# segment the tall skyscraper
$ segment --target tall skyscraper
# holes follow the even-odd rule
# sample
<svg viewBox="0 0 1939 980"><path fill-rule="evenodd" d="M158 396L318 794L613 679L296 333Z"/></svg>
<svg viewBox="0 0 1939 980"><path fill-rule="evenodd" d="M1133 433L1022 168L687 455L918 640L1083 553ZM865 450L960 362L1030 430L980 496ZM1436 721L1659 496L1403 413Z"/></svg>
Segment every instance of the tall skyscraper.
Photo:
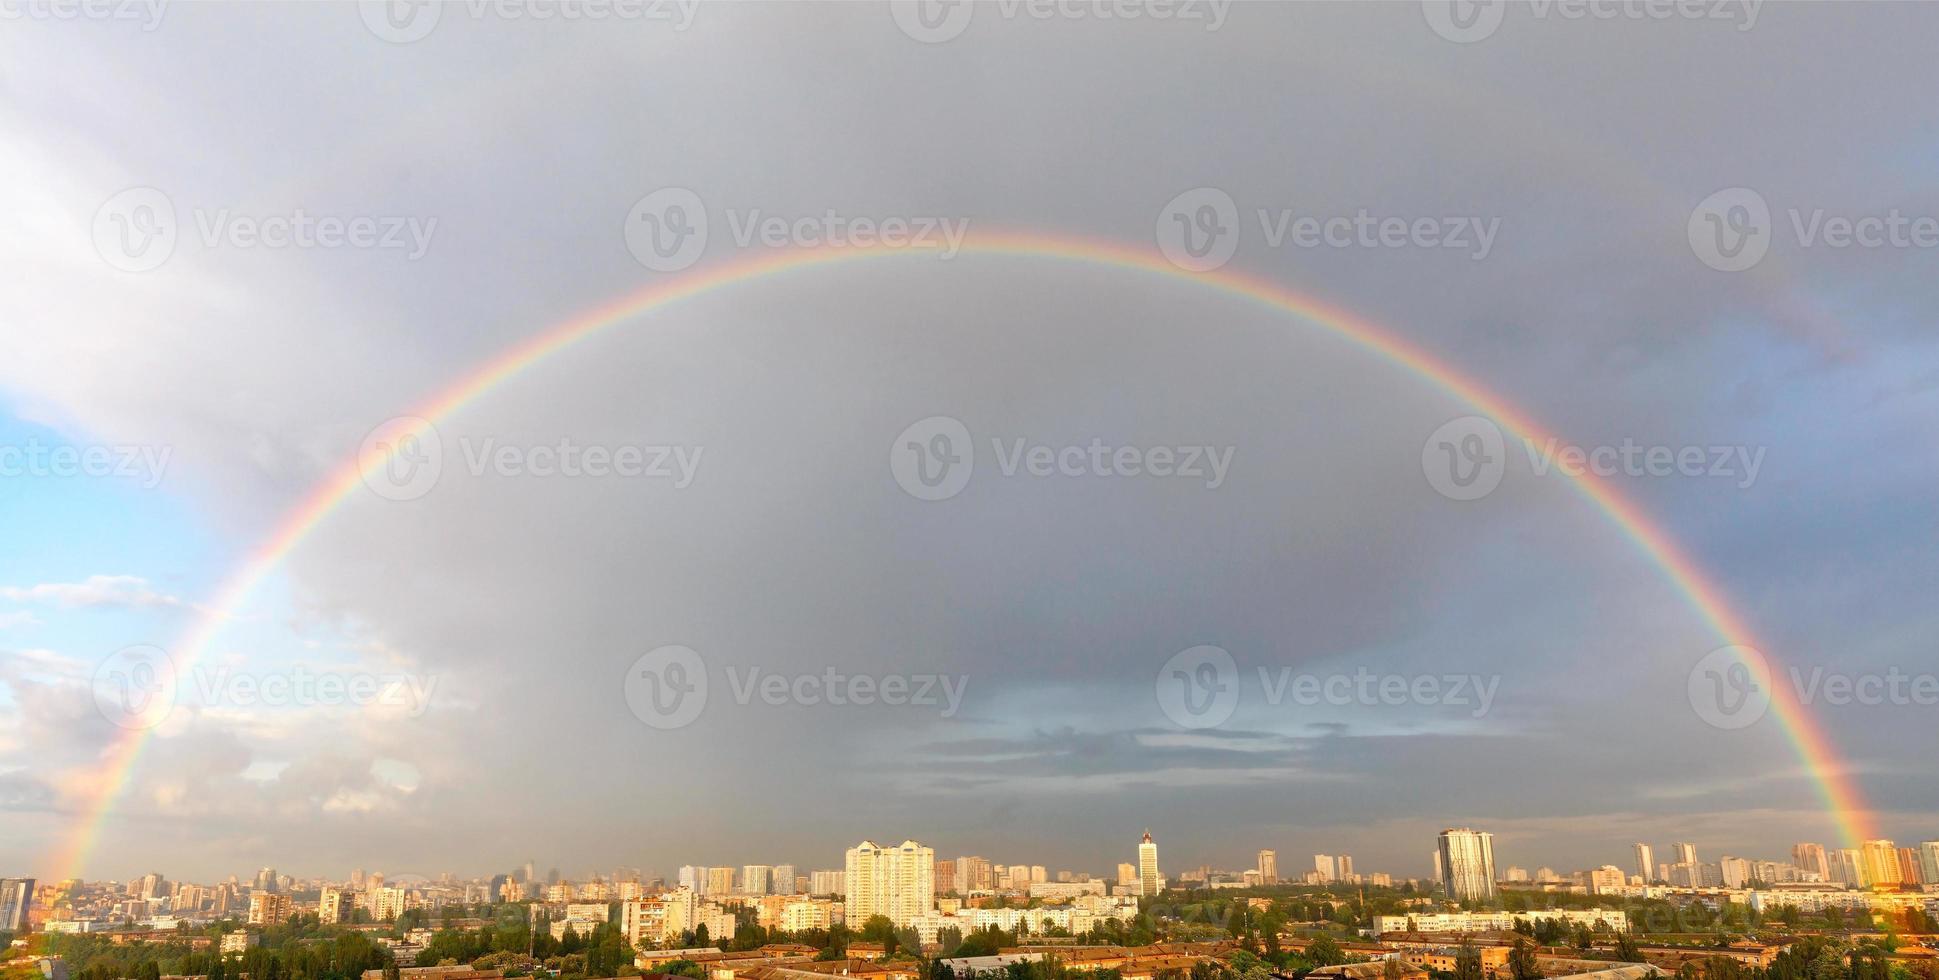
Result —
<svg viewBox="0 0 1939 980"><path fill-rule="evenodd" d="M846 920L858 927L874 915L886 915L897 927L905 927L927 914L934 906L934 851L912 840L908 840L895 847L883 847L866 840L846 852Z"/></svg>
<svg viewBox="0 0 1939 980"><path fill-rule="evenodd" d="M1354 876L1353 861L1351 855L1337 855L1335 864L1340 879L1344 881L1352 880Z"/></svg>
<svg viewBox="0 0 1939 980"><path fill-rule="evenodd" d="M748 895L764 895L770 893L772 870L771 866L758 865L747 865L742 868L741 892Z"/></svg>
<svg viewBox="0 0 1939 980"><path fill-rule="evenodd" d="M1315 870L1323 881L1331 882L1339 879L1337 864L1333 856L1322 854L1315 854L1314 859Z"/></svg>
<svg viewBox="0 0 1939 980"><path fill-rule="evenodd" d="M1858 849L1842 848L1827 853L1832 880L1850 886L1863 887L1867 882L1864 871L1864 861L1861 853Z"/></svg>
<svg viewBox="0 0 1939 980"><path fill-rule="evenodd" d="M726 867L709 867L706 893L711 896L724 896L733 894L735 889L735 869L729 866Z"/></svg>
<svg viewBox="0 0 1939 980"><path fill-rule="evenodd" d="M1697 849L1695 843L1685 842L1676 842L1673 846L1678 862L1693 865L1698 864Z"/></svg>
<svg viewBox="0 0 1939 980"><path fill-rule="evenodd" d="M1652 845L1642 842L1638 842L1633 845L1638 872L1646 884L1655 879L1655 868Z"/></svg>
<svg viewBox="0 0 1939 980"><path fill-rule="evenodd" d="M1269 849L1263 849L1258 852L1257 859L1257 869L1264 884L1271 885L1278 883L1278 875L1276 863L1276 851Z"/></svg>
<svg viewBox="0 0 1939 980"><path fill-rule="evenodd" d="M1792 849L1793 864L1802 871L1815 872L1828 882L1833 880L1824 846L1815 843L1801 842L1794 845Z"/></svg>
<svg viewBox="0 0 1939 980"><path fill-rule="evenodd" d="M1447 895L1456 900L1484 900L1493 898L1496 890L1495 868L1491 834L1466 828L1445 829L1439 836L1439 852L1444 870Z"/></svg>
<svg viewBox="0 0 1939 980"><path fill-rule="evenodd" d="M1928 884L1939 884L1939 840L1922 841L1918 848L1923 881Z"/></svg>
<svg viewBox="0 0 1939 980"><path fill-rule="evenodd" d="M1875 886L1888 886L1898 884L1902 881L1896 847L1891 840L1865 840L1862 851L1865 884Z"/></svg>
<svg viewBox="0 0 1939 980"><path fill-rule="evenodd" d="M259 870L254 881L254 890L261 892L275 893L278 888L278 877L273 868L266 867Z"/></svg>
<svg viewBox="0 0 1939 980"><path fill-rule="evenodd" d="M36 881L32 878L0 878L0 930L23 936L27 930Z"/></svg>
<svg viewBox="0 0 1939 980"><path fill-rule="evenodd" d="M779 895L792 895L797 893L797 875L795 866L788 864L774 866L772 873L772 893Z"/></svg>
<svg viewBox="0 0 1939 980"><path fill-rule="evenodd" d="M1146 828L1138 848L1140 887L1140 895L1149 897L1159 895L1161 888L1161 878L1159 870L1157 845Z"/></svg>

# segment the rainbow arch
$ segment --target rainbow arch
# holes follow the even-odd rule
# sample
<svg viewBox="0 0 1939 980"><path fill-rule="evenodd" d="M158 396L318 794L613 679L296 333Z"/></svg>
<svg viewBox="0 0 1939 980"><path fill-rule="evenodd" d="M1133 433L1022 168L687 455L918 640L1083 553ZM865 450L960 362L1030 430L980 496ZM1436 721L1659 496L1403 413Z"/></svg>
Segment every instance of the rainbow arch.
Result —
<svg viewBox="0 0 1939 980"><path fill-rule="evenodd" d="M1231 270L1186 271L1154 252L1111 241L1022 231L974 234L963 242L960 253L1064 261L1161 276L1212 288L1294 317L1352 343L1473 407L1514 436L1543 443L1552 436L1527 414L1448 363L1385 328L1315 298L1295 293L1257 276ZM876 246L779 250L691 271L618 298L537 332L454 382L408 414L428 424L446 419L533 365L602 331L674 303L731 286L782 274L866 259L934 255L925 250ZM200 660L217 634L269 574L360 487L366 467L387 461L384 451L367 448L327 475L230 576L174 650L177 670L185 672ZM1569 480L1575 490L1617 526L1644 557L1656 565L1721 642L1744 651L1738 657L1753 671L1769 671L1749 627L1729 605L1726 595L1663 530L1607 479L1587 473ZM1784 685L1772 685L1771 711L1810 775L1848 848L1874 837L1869 808L1822 728ZM93 779L83 789L82 815L55 859L56 878L77 877L100 836L110 810L137 766L150 729L127 729L109 746Z"/></svg>

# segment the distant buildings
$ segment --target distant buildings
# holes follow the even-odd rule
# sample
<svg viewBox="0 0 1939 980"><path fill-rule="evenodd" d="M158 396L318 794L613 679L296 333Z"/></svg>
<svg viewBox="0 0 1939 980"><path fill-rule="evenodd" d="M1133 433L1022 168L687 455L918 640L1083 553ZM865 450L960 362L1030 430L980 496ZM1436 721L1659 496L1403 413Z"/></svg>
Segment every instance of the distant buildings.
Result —
<svg viewBox="0 0 1939 980"><path fill-rule="evenodd" d="M1400 932L1469 933L1513 930L1518 923L1532 923L1545 920L1560 921L1570 926L1581 925L1618 932L1629 932L1630 924L1627 912L1611 909L1552 909L1512 912L1427 912L1404 915L1381 915L1373 917L1375 935Z"/></svg>
<svg viewBox="0 0 1939 980"><path fill-rule="evenodd" d="M1694 865L1698 863L1697 849L1695 843L1685 842L1676 842L1673 846L1677 862Z"/></svg>
<svg viewBox="0 0 1939 980"><path fill-rule="evenodd" d="M348 923L353 919L354 894L349 891L332 887L324 887L320 893L318 914L320 924L329 924Z"/></svg>
<svg viewBox="0 0 1939 980"><path fill-rule="evenodd" d="M1824 882L1833 880L1825 849L1821 844L1801 842L1792 847L1793 864L1801 870L1817 873Z"/></svg>
<svg viewBox="0 0 1939 980"><path fill-rule="evenodd" d="M1646 884L1655 880L1655 863L1653 857L1653 849L1648 843L1638 842L1633 845L1638 873Z"/></svg>
<svg viewBox="0 0 1939 980"><path fill-rule="evenodd" d="M1896 846L1889 840L1869 840L1864 842L1862 850L1864 884L1878 886L1890 886L1899 884L1903 880Z"/></svg>
<svg viewBox="0 0 1939 980"><path fill-rule="evenodd" d="M1262 883L1268 885L1277 884L1279 880L1276 861L1276 851L1269 849L1263 849L1258 852L1256 866Z"/></svg>
<svg viewBox="0 0 1939 980"><path fill-rule="evenodd" d="M1439 836L1439 850L1447 894L1456 901L1492 899L1496 893L1495 868L1491 834L1466 828L1445 829Z"/></svg>

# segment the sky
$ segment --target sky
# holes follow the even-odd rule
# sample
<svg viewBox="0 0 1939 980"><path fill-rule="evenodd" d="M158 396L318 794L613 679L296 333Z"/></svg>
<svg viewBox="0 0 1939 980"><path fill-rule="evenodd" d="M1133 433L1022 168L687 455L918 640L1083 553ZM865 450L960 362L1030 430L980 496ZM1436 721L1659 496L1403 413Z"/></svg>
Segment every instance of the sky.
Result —
<svg viewBox="0 0 1939 980"><path fill-rule="evenodd" d="M1879 832L1905 843L1939 837L1939 777L1927 752L1939 703L1934 422L1939 419L1939 124L1930 5L1727 4L1658 18L1638 7L1486 6L1472 23L1437 4L508 4L127 4L100 18L23 7L0 30L0 426L0 874L212 880L270 865L300 875L498 873L529 860L567 872L761 862L835 868L854 841L915 838L954 854L1107 873L1152 829L1168 868L1250 867L1254 851L1353 853L1359 869L1425 877L1436 830L1463 824L1494 831L1499 865L1628 866L1632 840L1771 859L1840 831L1776 716L1742 716L1725 643L1659 567L1557 468L1562 445L1701 462L1601 477L1689 556L1808 705ZM625 297L801 251L838 260L744 277L613 322L421 425L404 422L519 345ZM1464 377L1562 440L1552 447L1339 331L1222 288L1240 277L1347 312ZM327 481L351 468L350 492L230 603L224 592ZM124 710L156 663L177 679L157 714ZM132 737L144 747L101 814L103 771ZM1073 259L1079 240L1146 257L1147 266ZM1895 683L1899 696L1837 698L1837 681ZM986 247L1020 235L1067 243L1030 253ZM1498 485L1449 481L1485 458Z"/></svg>

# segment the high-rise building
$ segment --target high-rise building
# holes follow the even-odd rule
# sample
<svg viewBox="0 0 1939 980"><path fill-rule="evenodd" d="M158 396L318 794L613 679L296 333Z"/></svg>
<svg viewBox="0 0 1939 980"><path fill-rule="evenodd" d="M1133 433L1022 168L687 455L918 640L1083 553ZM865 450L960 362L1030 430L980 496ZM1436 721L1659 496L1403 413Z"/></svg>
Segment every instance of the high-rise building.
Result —
<svg viewBox="0 0 1939 980"><path fill-rule="evenodd" d="M1677 842L1672 845L1676 855L1677 862L1694 865L1699 863L1696 844L1689 842Z"/></svg>
<svg viewBox="0 0 1939 980"><path fill-rule="evenodd" d="M1278 884L1278 875L1276 863L1276 851L1269 849L1261 849L1257 855L1257 867L1262 883L1269 885Z"/></svg>
<svg viewBox="0 0 1939 980"><path fill-rule="evenodd" d="M1923 884L1927 880L1924 876L1920 861L1919 853L1916 848L1904 847L1898 849L1900 876L1901 883L1911 885Z"/></svg>
<svg viewBox="0 0 1939 980"><path fill-rule="evenodd" d="M934 851L910 839L895 847L884 847L866 840L846 852L846 921L858 928L872 916L884 915L898 927L906 927L927 914L934 906Z"/></svg>
<svg viewBox="0 0 1939 980"><path fill-rule="evenodd" d="M383 887L375 889L372 893L372 917L379 922L395 922L409 907L408 890L402 887Z"/></svg>
<svg viewBox="0 0 1939 980"><path fill-rule="evenodd" d="M1801 842L1794 845L1792 849L1793 864L1802 871L1815 872L1828 882L1833 880L1824 847L1818 843Z"/></svg>
<svg viewBox="0 0 1939 980"><path fill-rule="evenodd" d="M278 877L274 869L266 867L259 870L254 881L254 890L262 892L276 892L278 888Z"/></svg>
<svg viewBox="0 0 1939 980"><path fill-rule="evenodd" d="M734 868L730 867L709 867L705 894L712 896L724 896L733 894L735 887L735 873Z"/></svg>
<svg viewBox="0 0 1939 980"><path fill-rule="evenodd" d="M1889 886L1899 884L1902 879L1900 872L1896 846L1891 840L1865 840L1862 850L1865 883L1872 886Z"/></svg>
<svg viewBox="0 0 1939 980"><path fill-rule="evenodd" d="M797 893L797 876L795 866L789 864L775 865L772 872L772 893L779 895L793 895Z"/></svg>
<svg viewBox="0 0 1939 980"><path fill-rule="evenodd" d="M1431 854L1432 862L1432 879L1435 884L1442 884L1445 880L1445 867L1443 854L1438 848Z"/></svg>
<svg viewBox="0 0 1939 980"><path fill-rule="evenodd" d="M1495 868L1491 833L1464 828L1445 829L1439 836L1439 852L1444 870L1447 895L1456 900L1484 900L1493 898L1496 891Z"/></svg>
<svg viewBox="0 0 1939 980"><path fill-rule="evenodd" d="M288 920L292 911L292 902L289 896L263 890L258 890L251 893L246 923L253 925L278 925Z"/></svg>
<svg viewBox="0 0 1939 980"><path fill-rule="evenodd" d="M677 883L679 887L687 888L697 894L704 890L706 882L706 868L689 865L684 865L677 870Z"/></svg>
<svg viewBox="0 0 1939 980"><path fill-rule="evenodd" d="M742 893L750 895L764 895L770 891L773 870L770 866L758 865L747 865L742 868L741 887Z"/></svg>
<svg viewBox="0 0 1939 980"><path fill-rule="evenodd" d="M1315 854L1314 859L1315 869L1322 881L1331 882L1339 880L1339 874L1337 864L1333 855Z"/></svg>
<svg viewBox="0 0 1939 980"><path fill-rule="evenodd" d="M957 863L954 859L937 860L935 871L936 884L939 890L954 891L960 891L957 883L958 879Z"/></svg>
<svg viewBox="0 0 1939 980"><path fill-rule="evenodd" d="M319 924L330 924L349 923L353 918L354 895L349 891L332 887L325 887L321 890L319 902Z"/></svg>
<svg viewBox="0 0 1939 980"><path fill-rule="evenodd" d="M1939 840L1931 840L1921 842L1918 849L1923 882L1927 884L1939 884Z"/></svg>
<svg viewBox="0 0 1939 980"><path fill-rule="evenodd" d="M846 894L845 872L840 870L815 870L810 877L810 893L817 896L830 896Z"/></svg>
<svg viewBox="0 0 1939 980"><path fill-rule="evenodd" d="M1158 895L1162 888L1162 880L1159 870L1157 846L1147 828L1138 847L1139 867L1140 895L1149 897Z"/></svg>
<svg viewBox="0 0 1939 980"><path fill-rule="evenodd" d="M1047 883L1049 880L1049 875L1045 866L1041 865L1032 865L1029 869L1029 883Z"/></svg>
<svg viewBox="0 0 1939 980"><path fill-rule="evenodd" d="M1341 880L1349 881L1354 879L1353 858L1349 855L1338 855L1336 861L1336 869Z"/></svg>
<svg viewBox="0 0 1939 980"><path fill-rule="evenodd" d="M22 935L27 931L36 882L34 878L0 878L0 930Z"/></svg>
<svg viewBox="0 0 1939 980"><path fill-rule="evenodd" d="M1118 868L1118 885L1129 888L1137 886L1139 881L1138 871L1136 865L1129 863L1119 863Z"/></svg>
<svg viewBox="0 0 1939 980"><path fill-rule="evenodd" d="M1653 858L1653 849L1648 843L1638 842L1633 845L1638 872L1646 884L1655 880L1655 864Z"/></svg>
<svg viewBox="0 0 1939 980"><path fill-rule="evenodd" d="M1862 854L1858 849L1842 848L1827 853L1832 881L1855 887L1861 887L1867 884Z"/></svg>

